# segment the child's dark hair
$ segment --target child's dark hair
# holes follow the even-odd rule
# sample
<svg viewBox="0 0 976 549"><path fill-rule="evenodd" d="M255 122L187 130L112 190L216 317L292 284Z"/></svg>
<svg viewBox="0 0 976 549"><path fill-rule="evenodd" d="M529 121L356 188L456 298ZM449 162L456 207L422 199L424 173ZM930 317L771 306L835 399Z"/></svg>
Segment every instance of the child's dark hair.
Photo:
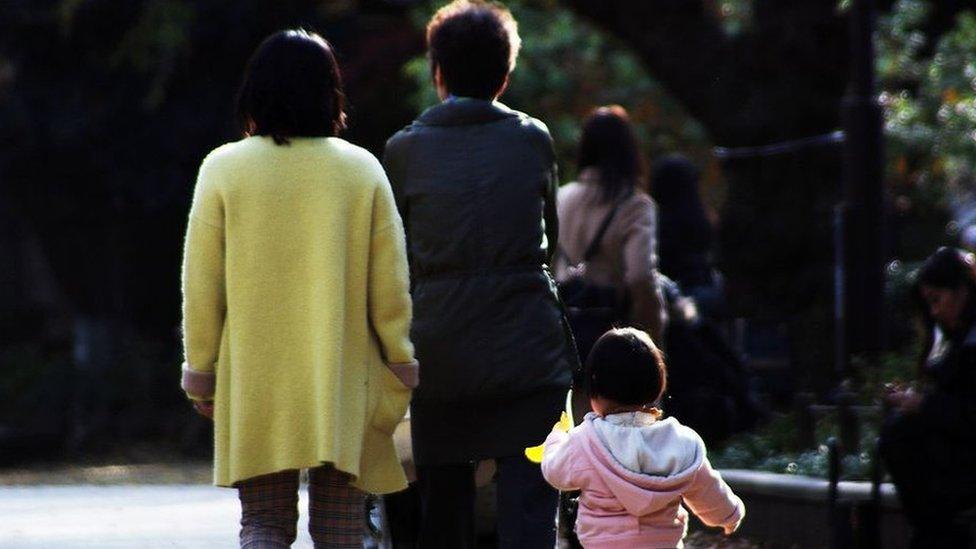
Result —
<svg viewBox="0 0 976 549"><path fill-rule="evenodd" d="M432 73L438 67L448 91L453 95L483 99L492 99L502 88L513 67L521 44L516 22L507 8L498 3L479 0L456 0L436 11L427 26L428 53Z"/></svg>
<svg viewBox="0 0 976 549"><path fill-rule="evenodd" d="M597 340L586 361L586 375L587 389L590 397L602 397L623 405L652 405L658 402L666 389L667 377L663 355L647 333L634 328L621 328L608 331Z"/></svg>

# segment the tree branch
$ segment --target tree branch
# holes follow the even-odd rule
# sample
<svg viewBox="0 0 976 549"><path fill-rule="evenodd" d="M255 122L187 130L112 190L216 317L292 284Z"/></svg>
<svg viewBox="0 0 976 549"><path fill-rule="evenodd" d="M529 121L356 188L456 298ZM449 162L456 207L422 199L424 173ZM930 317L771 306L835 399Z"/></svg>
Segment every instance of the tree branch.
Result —
<svg viewBox="0 0 976 549"><path fill-rule="evenodd" d="M809 0L802 2L784 2L776 0L757 0L755 7L755 24L740 35L728 36L701 0L644 0L640 2L625 0L563 0L564 4L631 46L655 78L677 98L711 133L715 141L724 145L757 144L829 131L839 126L839 104L847 79L847 39L845 19L837 14L833 0Z"/></svg>
<svg viewBox="0 0 976 549"><path fill-rule="evenodd" d="M728 81L736 78L730 64L722 61L730 57L732 45L714 19L708 16L703 2L691 0L646 0L639 2L624 0L564 0L563 4L620 39L632 48L655 78L681 102L695 118L711 129L718 127L723 117L723 107L727 101L723 92L730 86Z"/></svg>

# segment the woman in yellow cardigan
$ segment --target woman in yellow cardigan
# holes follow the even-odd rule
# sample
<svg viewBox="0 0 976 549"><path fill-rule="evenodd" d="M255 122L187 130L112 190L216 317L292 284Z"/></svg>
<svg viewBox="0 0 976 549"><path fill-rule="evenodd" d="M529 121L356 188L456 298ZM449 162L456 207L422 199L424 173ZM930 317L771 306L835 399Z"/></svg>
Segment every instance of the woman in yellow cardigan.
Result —
<svg viewBox="0 0 976 549"><path fill-rule="evenodd" d="M298 469L310 469L310 530L315 541L333 547L362 546L363 492L389 493L407 486L392 443L392 432L404 413L417 379L417 365L409 335L411 312L407 261L403 229L385 173L373 155L334 136L344 125L342 82L330 45L319 36L301 31L282 31L264 40L250 60L237 103L247 138L215 149L201 164L188 224L183 271L185 354L182 385L199 412L215 420L215 484L239 489L242 505L241 545L289 546L296 538Z"/></svg>

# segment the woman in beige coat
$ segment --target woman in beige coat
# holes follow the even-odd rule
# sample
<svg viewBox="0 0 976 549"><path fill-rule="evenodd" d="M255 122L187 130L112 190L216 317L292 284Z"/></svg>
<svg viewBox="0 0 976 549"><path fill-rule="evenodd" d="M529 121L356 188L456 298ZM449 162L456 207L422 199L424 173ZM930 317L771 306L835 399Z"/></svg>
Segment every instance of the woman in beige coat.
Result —
<svg viewBox="0 0 976 549"><path fill-rule="evenodd" d="M626 311L620 321L646 330L657 344L661 345L667 317L661 292L656 282L657 261L656 242L656 205L644 189L645 171L635 135L626 112L622 107L614 105L596 109L585 121L578 153L579 179L562 187L558 195L559 237L560 253L555 264L557 280L561 282L571 277L575 267L584 262L584 255L610 214L615 210L602 236L597 253L585 261L585 279L591 284L618 289L626 298Z"/></svg>

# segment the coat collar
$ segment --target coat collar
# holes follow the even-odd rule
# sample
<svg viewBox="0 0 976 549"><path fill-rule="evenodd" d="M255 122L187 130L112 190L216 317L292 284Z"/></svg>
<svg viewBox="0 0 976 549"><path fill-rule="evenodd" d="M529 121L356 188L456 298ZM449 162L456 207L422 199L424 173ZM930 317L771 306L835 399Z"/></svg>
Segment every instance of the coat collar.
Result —
<svg viewBox="0 0 976 549"><path fill-rule="evenodd" d="M453 98L429 108L420 115L417 120L420 124L435 126L449 126L482 124L510 117L516 117L520 114L497 101L493 101L469 98Z"/></svg>

